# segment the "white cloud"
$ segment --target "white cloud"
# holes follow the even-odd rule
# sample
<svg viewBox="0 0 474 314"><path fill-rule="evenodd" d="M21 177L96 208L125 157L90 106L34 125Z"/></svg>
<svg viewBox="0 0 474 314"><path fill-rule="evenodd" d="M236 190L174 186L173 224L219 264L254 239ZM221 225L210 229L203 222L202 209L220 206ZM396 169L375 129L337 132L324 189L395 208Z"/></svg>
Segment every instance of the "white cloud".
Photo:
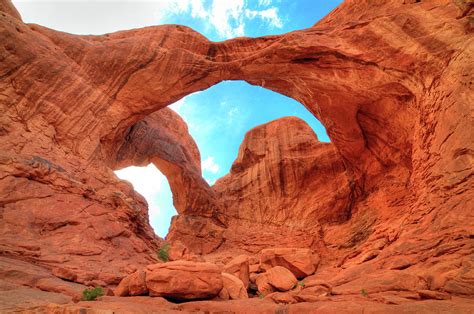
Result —
<svg viewBox="0 0 474 314"><path fill-rule="evenodd" d="M203 1L199 0L191 0L191 8L192 8L191 12L191 16L194 18L200 18L202 19L206 18L208 14L203 5Z"/></svg>
<svg viewBox="0 0 474 314"><path fill-rule="evenodd" d="M271 4L272 0L259 0L259 6L269 6Z"/></svg>
<svg viewBox="0 0 474 314"><path fill-rule="evenodd" d="M259 11L253 10L249 10L248 8L245 12L246 17L250 19L253 19L257 17L265 21L271 26L275 28L281 28L283 27L283 23L278 14L278 9L274 7Z"/></svg>
<svg viewBox="0 0 474 314"><path fill-rule="evenodd" d="M228 120L229 124L233 122L238 116L240 112L240 109L236 106L230 108L227 114L228 118Z"/></svg>
<svg viewBox="0 0 474 314"><path fill-rule="evenodd" d="M244 29L245 25L244 20L244 0L214 0L212 3L210 13L208 18L211 23L215 28L219 35L224 38L228 38L240 36L244 36Z"/></svg>
<svg viewBox="0 0 474 314"><path fill-rule="evenodd" d="M268 27L281 28L283 24L279 16L276 1L268 0L156 0L131 1L109 0L91 0L87 1L67 0L46 1L32 0L13 0L26 22L35 23L59 30L76 34L102 34L122 30L169 23L176 23L176 17L201 21L210 32L217 35L218 39L226 39L245 35L248 28L248 22L253 19L258 19Z"/></svg>
<svg viewBox="0 0 474 314"><path fill-rule="evenodd" d="M171 217L177 214L175 207L174 209L172 192L167 179L154 165L151 164L146 167L129 167L114 172L119 178L131 182L135 191L141 194L146 200L148 204L148 211L150 224L158 235L164 238L167 235L171 220Z"/></svg>
<svg viewBox="0 0 474 314"><path fill-rule="evenodd" d="M240 132L245 126L248 121L249 117L248 113L242 111L241 108L233 103L223 101L220 104L220 111L223 115L219 119L220 127L228 130L232 130L234 132Z"/></svg>
<svg viewBox="0 0 474 314"><path fill-rule="evenodd" d="M162 191L163 185L167 183L167 178L153 165L151 164L145 167L139 167L131 166L114 172L121 179L126 180L132 183L134 190L141 194L148 202L150 216L155 216L160 214L160 209L157 202L160 192Z"/></svg>
<svg viewBox="0 0 474 314"><path fill-rule="evenodd" d="M165 23L170 20L173 15L189 14L192 18L201 20L209 25L217 34L221 38L226 39L245 35L246 21L258 18L269 25L270 27L279 28L283 28L283 23L278 14L278 9L275 7L270 7L264 10L252 10L247 7L250 1L242 0L211 0L207 6L203 5L207 2L196 0L155 0L157 3L156 17L160 23ZM258 6L268 7L273 2L270 0L259 0Z"/></svg>
<svg viewBox="0 0 474 314"><path fill-rule="evenodd" d="M202 169L211 173L215 174L219 172L220 166L215 162L215 158L212 156L208 156L202 163Z"/></svg>
<svg viewBox="0 0 474 314"><path fill-rule="evenodd" d="M165 20L171 13L176 15L181 14L190 14L194 18L207 18L208 12L204 9L203 2L199 0L155 0L154 2L157 9L156 16L159 21Z"/></svg>

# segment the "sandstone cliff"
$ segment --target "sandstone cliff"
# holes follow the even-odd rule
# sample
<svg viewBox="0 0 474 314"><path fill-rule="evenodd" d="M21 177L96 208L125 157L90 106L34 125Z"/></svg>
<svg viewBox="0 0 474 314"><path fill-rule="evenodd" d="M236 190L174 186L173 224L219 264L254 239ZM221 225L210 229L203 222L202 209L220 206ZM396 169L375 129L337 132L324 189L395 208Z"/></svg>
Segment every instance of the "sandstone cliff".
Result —
<svg viewBox="0 0 474 314"><path fill-rule="evenodd" d="M266 224L277 224L303 228L313 226L319 223L344 222L349 218L351 206L351 191L343 162L332 144L319 142L311 128L303 121L297 118L288 117L277 120L250 130L247 134L239 150L239 154L232 166L230 173L216 182L213 188L224 202L228 216Z"/></svg>
<svg viewBox="0 0 474 314"><path fill-rule="evenodd" d="M222 251L237 249L255 253L264 248L274 246L305 247L319 247L321 243L321 223L341 223L348 220L352 204L351 187L341 158L332 144L319 142L313 130L303 121L294 117L287 117L256 127L247 133L229 174L218 180L212 188L221 202L220 209L228 223L227 228L222 228L196 211L192 214L180 215L173 220L168 239L182 241L197 253L210 253L217 250Z"/></svg>

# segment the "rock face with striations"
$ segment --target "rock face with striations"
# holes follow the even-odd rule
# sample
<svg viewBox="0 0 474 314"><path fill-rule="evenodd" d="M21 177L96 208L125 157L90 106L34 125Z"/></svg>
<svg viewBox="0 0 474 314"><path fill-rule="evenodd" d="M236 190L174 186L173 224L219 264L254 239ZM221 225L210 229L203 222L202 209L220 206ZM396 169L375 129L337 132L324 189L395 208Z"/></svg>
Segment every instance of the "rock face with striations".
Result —
<svg viewBox="0 0 474 314"><path fill-rule="evenodd" d="M319 142L314 132L304 121L292 116L276 120L248 131L240 147L238 156L232 166L230 173L217 181L213 188L224 202L227 215L236 219L242 219L267 224L283 224L293 227L307 227L322 223L346 221L350 215L351 203L351 191L344 164L333 144Z"/></svg>
<svg viewBox="0 0 474 314"><path fill-rule="evenodd" d="M219 250L238 248L256 253L260 250L270 246L304 247L317 246L321 240L320 235L321 223L345 222L349 217L352 199L350 185L343 162L332 143L320 143L313 131L302 119L288 116L257 127L247 133L229 174L216 182L212 189L221 203L222 213L229 222L228 228L222 229L212 223L212 220L200 215L181 215L174 218L168 238L184 240L188 246L202 253L209 253L201 248L213 248L214 238L206 236L217 231L220 241ZM197 238L196 231L202 232ZM277 239L274 234L281 234Z"/></svg>
<svg viewBox="0 0 474 314"><path fill-rule="evenodd" d="M172 25L145 28L98 36L77 36L51 30L38 25L25 24L9 0L0 0L0 250L4 258L49 269L63 268L54 272L84 284L114 286L126 275L157 260L155 253L161 242L149 226L146 202L125 182L117 179L112 170L129 165L155 164L169 177L179 215L174 218L169 238L182 241L194 253L235 255L235 251L255 253L271 246L315 249L322 258L316 276L327 283L343 302L313 304L336 311L350 304L355 309L376 308L385 313L387 303L400 303L396 311L429 312L429 306L462 312L465 300L456 297L473 297L472 251L474 247L473 186L473 45L472 1L399 1L347 0L311 28L277 36L233 39L216 44L187 27ZM303 123L289 117L258 127L248 134L231 172L212 188L201 178L198 152L181 118L164 107L191 93L208 88L224 80L244 80L298 100L326 126L332 144L319 143ZM369 293L382 293L382 304L351 299L372 276L379 278L367 287ZM441 292L453 296L453 301L422 301L444 297ZM22 272L4 270L5 278L17 278ZM308 310L297 304L294 311ZM192 304L179 309L194 309Z"/></svg>
<svg viewBox="0 0 474 314"><path fill-rule="evenodd" d="M225 226L226 222L222 205L217 196L202 177L200 153L194 140L188 132L187 125L179 115L169 108L165 108L149 115L145 118L130 127L120 141L114 142L114 146L106 149L113 152L110 155L109 166L114 169L135 165L145 166L152 163L168 178L173 195L174 205L178 213L183 215L190 214L209 218L217 224Z"/></svg>

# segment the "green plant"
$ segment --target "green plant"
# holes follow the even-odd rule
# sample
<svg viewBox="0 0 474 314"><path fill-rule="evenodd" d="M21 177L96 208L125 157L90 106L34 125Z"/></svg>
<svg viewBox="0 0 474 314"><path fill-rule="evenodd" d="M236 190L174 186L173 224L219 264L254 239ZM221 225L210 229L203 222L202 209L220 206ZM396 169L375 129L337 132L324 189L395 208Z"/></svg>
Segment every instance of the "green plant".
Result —
<svg viewBox="0 0 474 314"><path fill-rule="evenodd" d="M85 301L92 301L96 299L96 298L104 295L104 291L103 291L102 287L98 286L96 287L90 290L90 288L83 290L83 295L82 300Z"/></svg>
<svg viewBox="0 0 474 314"><path fill-rule="evenodd" d="M362 296L367 297L368 296L368 292L364 289L361 289L360 292Z"/></svg>
<svg viewBox="0 0 474 314"><path fill-rule="evenodd" d="M298 285L304 288L305 286L305 285L304 281L300 281L299 283L298 281Z"/></svg>
<svg viewBox="0 0 474 314"><path fill-rule="evenodd" d="M163 261L166 262L170 261L169 260L169 257L168 252L170 248L170 244L166 243L161 247L157 253L158 258Z"/></svg>
<svg viewBox="0 0 474 314"><path fill-rule="evenodd" d="M263 299L265 296L265 294L260 292L257 292L257 294L259 298L259 299Z"/></svg>

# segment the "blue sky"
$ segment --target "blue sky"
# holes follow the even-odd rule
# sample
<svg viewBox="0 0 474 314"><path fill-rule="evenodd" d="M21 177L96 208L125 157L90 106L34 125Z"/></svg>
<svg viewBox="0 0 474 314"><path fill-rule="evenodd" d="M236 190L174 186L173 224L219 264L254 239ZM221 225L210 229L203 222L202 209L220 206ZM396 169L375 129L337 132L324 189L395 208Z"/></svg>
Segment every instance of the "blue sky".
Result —
<svg viewBox="0 0 474 314"><path fill-rule="evenodd" d="M66 0L13 0L25 22L36 23L58 30L78 34L102 34L122 30L162 24L182 24L193 28L215 42L241 36L253 37L285 33L291 31L310 27L336 7L342 0L170 0L152 0L140 1L90 0L86 1ZM274 92L239 81L233 82L226 81L201 92L189 95L170 107L184 118L200 150L203 167L203 176L211 184L228 172L246 132L256 126L284 116L297 116L308 122L315 131L321 141L329 141L324 128L301 104L294 100ZM118 176L131 182L136 190L146 198L149 204L150 221L156 233L163 237L167 234L171 217L176 214L172 201L172 195L166 179L153 165L146 167L132 167L115 172Z"/></svg>
<svg viewBox="0 0 474 314"><path fill-rule="evenodd" d="M219 178L228 173L233 162L237 155L239 147L243 140L246 132L254 127L284 116L297 116L309 123L316 132L320 141L329 141L325 129L320 123L305 107L295 100L260 87L254 86L242 81L225 81L202 92L193 93L170 107L180 114L188 124L189 130L199 147L201 154L203 173L204 177L211 185Z"/></svg>

